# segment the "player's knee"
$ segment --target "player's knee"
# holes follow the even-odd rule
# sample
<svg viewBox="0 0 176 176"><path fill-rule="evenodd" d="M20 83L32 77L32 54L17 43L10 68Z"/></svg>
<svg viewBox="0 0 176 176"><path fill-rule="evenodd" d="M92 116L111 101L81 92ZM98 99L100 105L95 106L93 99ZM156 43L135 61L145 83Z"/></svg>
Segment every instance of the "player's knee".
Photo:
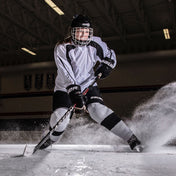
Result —
<svg viewBox="0 0 176 176"><path fill-rule="evenodd" d="M61 137L61 135L64 131L61 132L55 131L51 133L50 134L50 139L55 142L59 140Z"/></svg>
<svg viewBox="0 0 176 176"><path fill-rule="evenodd" d="M63 119L64 114L69 110L66 108L60 108L56 109L51 115L50 122L50 127L53 128L57 123L58 122L59 122L56 129L54 130L60 132L64 131L68 124L70 120L71 113L67 114Z"/></svg>
<svg viewBox="0 0 176 176"><path fill-rule="evenodd" d="M93 119L100 124L101 124L102 121L111 114L114 112L111 110L111 109L104 105L99 103L93 103L89 104L87 108L92 119Z"/></svg>

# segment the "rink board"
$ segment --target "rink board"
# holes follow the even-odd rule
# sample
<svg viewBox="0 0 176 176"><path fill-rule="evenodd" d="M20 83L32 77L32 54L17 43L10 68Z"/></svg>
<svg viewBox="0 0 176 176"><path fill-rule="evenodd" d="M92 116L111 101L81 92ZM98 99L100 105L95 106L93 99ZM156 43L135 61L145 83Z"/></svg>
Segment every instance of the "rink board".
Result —
<svg viewBox="0 0 176 176"><path fill-rule="evenodd" d="M105 145L54 145L46 150L37 152L36 154L31 156L19 158L15 158L11 157L15 154L20 154L26 145L21 144L19 145L0 145L0 170L2 175L19 176L62 176L118 176L139 176L149 176L147 175L156 176L175 175L176 171L175 165L176 161L176 151L175 147L161 148L152 152L136 153L130 152L129 147L124 145L117 146ZM29 151L33 149L35 145L28 145L28 149Z"/></svg>

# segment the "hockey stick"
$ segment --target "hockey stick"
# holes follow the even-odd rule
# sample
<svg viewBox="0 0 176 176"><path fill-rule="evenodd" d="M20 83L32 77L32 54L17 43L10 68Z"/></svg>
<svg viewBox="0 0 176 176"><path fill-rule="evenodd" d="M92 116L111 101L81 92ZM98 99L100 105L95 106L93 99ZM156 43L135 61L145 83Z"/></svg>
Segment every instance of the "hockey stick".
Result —
<svg viewBox="0 0 176 176"><path fill-rule="evenodd" d="M60 123L66 118L68 114L74 110L76 106L76 104L74 104L74 105L70 107L67 111L58 122L54 125L52 129L49 130L49 131L41 140L35 147L32 154L34 154L38 149L39 151L39 149L43 143L47 140L50 134L50 133L54 132L54 131L57 127L59 124ZM100 72L98 75L88 88L85 89L82 94L85 96L89 90L96 82L102 75Z"/></svg>

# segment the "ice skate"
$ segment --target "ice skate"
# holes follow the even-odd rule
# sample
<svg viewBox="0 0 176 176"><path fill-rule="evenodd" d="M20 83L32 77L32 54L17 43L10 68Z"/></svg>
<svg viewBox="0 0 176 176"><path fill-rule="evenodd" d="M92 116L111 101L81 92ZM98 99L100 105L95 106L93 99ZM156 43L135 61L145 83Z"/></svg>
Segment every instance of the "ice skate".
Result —
<svg viewBox="0 0 176 176"><path fill-rule="evenodd" d="M137 138L135 135L132 135L130 139L127 141L131 149L132 150L138 152L142 152L144 147L143 148L143 144L142 146L141 143Z"/></svg>
<svg viewBox="0 0 176 176"><path fill-rule="evenodd" d="M139 153L143 151L144 150L144 146L140 144L140 145L135 146L133 149L133 151L139 152Z"/></svg>
<svg viewBox="0 0 176 176"><path fill-rule="evenodd" d="M54 141L52 141L49 137L39 148L39 150L42 150L48 147L54 143Z"/></svg>

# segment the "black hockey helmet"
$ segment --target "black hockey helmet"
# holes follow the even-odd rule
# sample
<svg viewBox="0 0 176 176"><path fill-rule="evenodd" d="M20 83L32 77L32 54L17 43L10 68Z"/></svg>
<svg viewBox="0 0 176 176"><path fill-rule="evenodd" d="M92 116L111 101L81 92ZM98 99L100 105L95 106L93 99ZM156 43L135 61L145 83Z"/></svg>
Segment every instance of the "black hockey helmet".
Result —
<svg viewBox="0 0 176 176"><path fill-rule="evenodd" d="M71 24L71 36L74 43L74 44L84 46L82 45L86 45L89 44L92 39L93 34L93 30L92 26L91 21L88 16L81 15L78 15L74 16L74 17ZM87 40L82 40L75 37L75 32L80 29L81 28L89 29L89 35Z"/></svg>
<svg viewBox="0 0 176 176"><path fill-rule="evenodd" d="M72 29L74 27L85 27L92 28L92 25L90 20L88 16L81 15L78 15L74 16L74 17L72 21L71 25Z"/></svg>

